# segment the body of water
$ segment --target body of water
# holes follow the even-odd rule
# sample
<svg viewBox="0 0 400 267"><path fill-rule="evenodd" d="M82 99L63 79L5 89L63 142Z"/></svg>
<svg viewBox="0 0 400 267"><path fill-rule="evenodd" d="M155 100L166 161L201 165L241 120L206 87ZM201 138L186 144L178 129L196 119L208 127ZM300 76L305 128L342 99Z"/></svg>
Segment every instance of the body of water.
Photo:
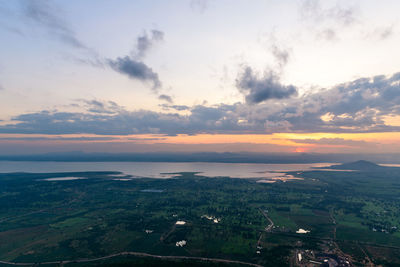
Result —
<svg viewBox="0 0 400 267"><path fill-rule="evenodd" d="M199 162L181 163L145 162L47 162L25 161L0 161L0 173L15 172L28 172L41 173L64 172L108 171L118 171L127 174L140 177L163 178L168 178L172 176L167 173L188 172L198 172L202 175L211 177L226 176L234 178L268 178L280 175L284 175L286 171L302 171L320 167L330 166L335 163L292 164L270 164L214 163L203 163Z"/></svg>

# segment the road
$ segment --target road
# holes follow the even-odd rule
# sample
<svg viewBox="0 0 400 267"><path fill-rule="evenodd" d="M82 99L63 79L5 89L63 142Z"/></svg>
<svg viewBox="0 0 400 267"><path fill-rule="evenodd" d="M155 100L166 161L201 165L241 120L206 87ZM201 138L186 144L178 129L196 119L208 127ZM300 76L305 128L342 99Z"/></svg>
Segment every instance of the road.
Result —
<svg viewBox="0 0 400 267"><path fill-rule="evenodd" d="M260 211L263 215L270 223L265 229L266 232L272 231L271 230L274 225L273 221L269 218L266 212L260 208L259 209Z"/></svg>
<svg viewBox="0 0 400 267"><path fill-rule="evenodd" d="M269 233L274 225L273 221L269 218L266 212L260 208L259 209L260 211L263 215L269 222L270 224L267 226L266 226L264 230ZM257 247L260 246L262 237L263 235L263 233L261 233L259 238L257 242Z"/></svg>
<svg viewBox="0 0 400 267"><path fill-rule="evenodd" d="M259 267L263 267L262 265L246 262L225 259L211 258L201 257L179 256L171 256L155 255L146 253L136 252L121 252L101 257L89 259L66 260L54 261L43 262L29 263L16 262L0 261L0 264L12 265L17 266L28 266L49 265L53 265L57 264L62 265L73 263L86 263L104 260L120 256L126 256L147 257L160 259L173 260L193 260L209 262L239 264L249 266Z"/></svg>

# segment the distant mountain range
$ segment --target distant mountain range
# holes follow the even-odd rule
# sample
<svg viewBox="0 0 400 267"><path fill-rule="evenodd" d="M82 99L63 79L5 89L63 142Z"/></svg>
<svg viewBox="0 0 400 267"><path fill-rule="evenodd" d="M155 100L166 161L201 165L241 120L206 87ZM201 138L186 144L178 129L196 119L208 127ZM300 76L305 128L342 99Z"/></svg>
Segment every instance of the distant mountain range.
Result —
<svg viewBox="0 0 400 267"><path fill-rule="evenodd" d="M334 163L340 163L351 162L362 159L357 164L367 168L365 161L371 161L383 163L400 163L400 154L328 154L306 153L251 153L247 152L231 153L202 152L200 153L174 153L170 152L148 153L86 153L78 151L72 152L22 155L0 155L0 161L50 161L81 162L94 162L98 161L109 162L115 162L119 161L124 162L198 162L243 163L268 163L272 164L301 163L319 163L323 162Z"/></svg>
<svg viewBox="0 0 400 267"><path fill-rule="evenodd" d="M363 160L359 160L354 162L346 163L338 165L333 165L327 168L331 169L346 170L353 170L368 171L383 170L381 169L391 168L389 167L381 166L375 163Z"/></svg>

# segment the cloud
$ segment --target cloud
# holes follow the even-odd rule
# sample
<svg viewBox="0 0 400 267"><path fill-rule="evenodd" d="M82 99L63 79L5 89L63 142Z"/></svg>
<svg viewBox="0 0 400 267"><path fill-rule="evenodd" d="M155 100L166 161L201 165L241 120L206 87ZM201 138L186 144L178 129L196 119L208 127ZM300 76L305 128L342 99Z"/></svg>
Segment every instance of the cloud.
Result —
<svg viewBox="0 0 400 267"><path fill-rule="evenodd" d="M286 86L281 84L280 80L285 68L289 61L291 54L291 50L280 44L277 41L274 33L272 32L268 40L269 46L269 51L273 57L275 62L274 67L269 66L265 70L262 76L254 71L250 66L242 66L242 69L236 80L236 87L245 95L246 103L251 104L257 104L272 99L281 99L288 98L294 95L297 95L297 89L295 86L291 85Z"/></svg>
<svg viewBox="0 0 400 267"><path fill-rule="evenodd" d="M194 12L195 11L196 11L200 13L204 13L206 9L207 9L209 4L209 0L191 0L190 2L190 6Z"/></svg>
<svg viewBox="0 0 400 267"><path fill-rule="evenodd" d="M48 33L57 38L64 43L73 47L83 49L88 49L76 36L74 32L68 25L60 15L60 11L50 1L44 0L22 0L21 2L23 9L24 14L29 21L33 22L42 27L46 29Z"/></svg>
<svg viewBox="0 0 400 267"><path fill-rule="evenodd" d="M50 0L20 0L25 17L30 21L47 30L50 35L56 38L60 41L72 47L80 49L88 53L88 57L83 59L79 58L72 58L77 62L91 65L95 67L103 67L106 65L110 66L112 69L133 79L139 80L143 82L150 82L151 87L155 91L162 86L157 73L152 70L149 66L145 64L142 60L154 44L164 39L164 32L154 29L150 31L150 35L146 32L137 38L136 46L131 56L124 56L113 59L103 59L92 49L88 48L76 35L74 31L70 28L68 24L62 17L61 11Z"/></svg>
<svg viewBox="0 0 400 267"><path fill-rule="evenodd" d="M94 49L88 47L78 38L76 34L63 17L62 10L50 0L20 0L20 2L25 20L30 24L34 24L42 28L52 37L64 44L84 52L84 58L73 56L69 56L73 61L90 65L94 67L104 67L104 63L103 60ZM17 28L13 27L9 29L14 31L16 34L25 35ZM31 25L29 25L29 31L31 31Z"/></svg>
<svg viewBox="0 0 400 267"><path fill-rule="evenodd" d="M320 24L329 21L340 24L343 26L349 26L353 24L357 21L356 8L354 7L342 7L337 3L335 6L327 8L322 7L321 4L324 1L318 0L302 0L300 6L300 15L303 20L310 20L316 23Z"/></svg>
<svg viewBox="0 0 400 267"><path fill-rule="evenodd" d="M282 69L286 66L288 62L290 57L290 53L289 50L285 49L281 48L283 47L279 47L275 44L272 44L274 45L271 45L271 52L275 59L277 63L281 70Z"/></svg>
<svg viewBox="0 0 400 267"><path fill-rule="evenodd" d="M147 32L137 38L136 50L135 55L138 58L143 58L155 43L163 40L164 38L164 32L157 30L152 29L154 30L151 30L151 36L149 37L147 33Z"/></svg>
<svg viewBox="0 0 400 267"><path fill-rule="evenodd" d="M264 77L259 77L259 75L255 74L251 67L246 66L240 76L236 79L236 86L241 92L245 94L246 102L250 104L255 104L271 99L281 99L288 98L292 96L297 94L297 88L292 85L285 86L280 83L280 78L277 74L272 71L266 71L263 76ZM284 60L288 60L285 57Z"/></svg>
<svg viewBox="0 0 400 267"><path fill-rule="evenodd" d="M327 11L328 17L330 17L341 23L346 26L348 26L356 22L355 10L353 7L343 8L337 5L338 6L336 6L332 8Z"/></svg>
<svg viewBox="0 0 400 267"><path fill-rule="evenodd" d="M388 38L393 35L393 30L394 26L392 24L391 26L378 29L380 30L379 32L379 36L381 40L384 40Z"/></svg>
<svg viewBox="0 0 400 267"><path fill-rule="evenodd" d="M291 114L289 121L296 126L297 130L309 131L305 128L310 126L314 131L343 132L358 132L391 131L400 128L385 125L383 118L384 116L394 114L398 115L400 112L400 107L398 104L400 100L400 74L398 73L391 76L377 76L369 78L363 78L353 81L337 85L329 89L301 97L301 103L292 103L293 106L297 106L295 114ZM304 122L304 127L302 127L300 122Z"/></svg>
<svg viewBox="0 0 400 267"><path fill-rule="evenodd" d="M179 111L190 110L190 107L185 105L176 105L160 104L162 105L158 105L161 106L164 110L168 110L173 109Z"/></svg>
<svg viewBox="0 0 400 267"><path fill-rule="evenodd" d="M7 31L20 36L25 36L24 32L20 29L19 28L14 26L10 26L6 24L5 23L0 21L0 27L6 30L7 30Z"/></svg>
<svg viewBox="0 0 400 267"><path fill-rule="evenodd" d="M309 0L300 0L299 12L300 18L303 22L307 22L309 27L314 34L316 39L321 39L327 41L335 41L339 40L340 34L347 28L352 27L360 21L357 7L348 5L344 6L338 1L334 1L335 4L328 6L333 1Z"/></svg>
<svg viewBox="0 0 400 267"><path fill-rule="evenodd" d="M355 140L339 138L322 138L320 139L291 139L289 140L300 144L311 144L324 145L345 146L359 146L361 147L372 143L370 142Z"/></svg>
<svg viewBox="0 0 400 267"><path fill-rule="evenodd" d="M161 87L161 81L160 81L157 73L155 72L143 62L134 60L128 56L123 57L119 57L114 60L112 59L108 59L107 64L113 69L118 72L127 76L132 79L136 79L145 82L150 82L154 91Z"/></svg>
<svg viewBox="0 0 400 267"><path fill-rule="evenodd" d="M46 110L39 112L22 114L13 118L11 124L0 126L0 133L20 133L31 134L35 133L56 134L72 134L81 133L107 135L152 134L158 134L175 135L180 133L187 134L210 133L238 131L240 127L243 131L247 128L236 125L236 118L228 113L234 110L234 106L228 105L219 105L214 107L196 106L190 108L190 115L180 115L176 113L164 113L145 110L129 111L121 108L117 113L97 112L93 112L93 106L99 106L96 102L95 104L86 107L86 111L82 112L72 112L52 111Z"/></svg>
<svg viewBox="0 0 400 267"><path fill-rule="evenodd" d="M327 41L331 41L338 40L337 34L335 30L331 28L327 28L323 30L319 32L318 31L317 38L319 39L323 39Z"/></svg>
<svg viewBox="0 0 400 267"><path fill-rule="evenodd" d="M142 138L134 137L130 137L123 140L138 141L157 141L166 140L166 138L164 137L158 137Z"/></svg>
<svg viewBox="0 0 400 267"><path fill-rule="evenodd" d="M109 137L65 137L61 136L41 137L32 137L27 136L23 137L0 137L0 141L51 141L105 141L120 140L119 138Z"/></svg>
<svg viewBox="0 0 400 267"><path fill-rule="evenodd" d="M385 124L385 116L400 116L400 73L395 74L387 76L377 76L359 79L334 86L330 88L307 93L295 98L284 98L279 101L270 101L256 105L237 105L235 109L235 116L241 121L248 125L250 129L260 129L259 125L264 124L264 131L271 132L333 132L337 133L344 132L370 132L399 131L400 127L393 125Z"/></svg>
<svg viewBox="0 0 400 267"><path fill-rule="evenodd" d="M56 135L51 136L46 136L32 137L28 136L18 137L0 137L0 141L7 141L11 142L16 141L47 141L45 142L52 141L119 141L117 142L126 141L157 141L157 140L161 141L167 139L164 137L147 137L143 138L139 137L125 137L103 136L84 136L76 137Z"/></svg>
<svg viewBox="0 0 400 267"><path fill-rule="evenodd" d="M160 94L158 98L161 100L163 100L169 103L173 103L173 101L172 97L168 95L162 94L161 96Z"/></svg>
<svg viewBox="0 0 400 267"><path fill-rule="evenodd" d="M106 102L95 100L86 100L82 99L77 101L83 103L83 106L88 112L102 114L115 114L124 110L123 107L119 106L119 105L112 101L106 101ZM76 106L80 106L78 103Z"/></svg>
<svg viewBox="0 0 400 267"><path fill-rule="evenodd" d="M150 38L147 32L137 38L137 43L135 49L132 53L132 56L119 57L115 59L110 59L106 60L107 64L114 70L129 77L129 78L139 80L143 82L149 82L154 92L157 92L162 85L158 75L155 71L142 61L151 47L153 46L155 42L162 41L164 38L164 32L158 30L152 29Z"/></svg>
<svg viewBox="0 0 400 267"><path fill-rule="evenodd" d="M390 26L379 27L375 28L372 32L367 33L365 36L366 39L385 40L393 36L394 32L394 25L390 25Z"/></svg>
<svg viewBox="0 0 400 267"><path fill-rule="evenodd" d="M386 116L400 116L400 73L387 76L380 75L372 77L362 78L337 85L329 88L307 93L297 97L282 98L277 101L269 101L255 105L251 103L220 104L210 106L206 104L191 106L162 104L163 112L144 110L129 111L113 102L95 100L79 101L77 107L84 110L79 112L51 111L47 110L17 115L9 122L3 121L0 127L0 133L25 134L87 134L110 135L151 134L176 135L181 134L195 135L204 133L213 134L261 134L281 132L302 133L323 132L340 133L395 132L400 131L400 126L386 124L385 120ZM255 84L260 86L263 91L265 78L255 78L250 75ZM339 139L332 140L322 139L319 143L342 143Z"/></svg>

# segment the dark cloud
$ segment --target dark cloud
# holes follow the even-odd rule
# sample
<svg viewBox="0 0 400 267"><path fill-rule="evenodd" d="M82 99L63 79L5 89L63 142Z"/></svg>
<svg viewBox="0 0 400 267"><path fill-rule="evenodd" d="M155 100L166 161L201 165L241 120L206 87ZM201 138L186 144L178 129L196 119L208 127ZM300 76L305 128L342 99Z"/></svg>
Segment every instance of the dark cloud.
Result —
<svg viewBox="0 0 400 267"><path fill-rule="evenodd" d="M271 99L281 99L288 98L292 96L297 94L297 88L292 85L285 86L280 83L280 78L277 74L272 71L266 71L263 77L258 77L258 75L254 73L251 67L245 67L243 71L239 76L236 81L236 85L239 90L244 93L246 98L246 102L250 104L255 104Z"/></svg>
<svg viewBox="0 0 400 267"><path fill-rule="evenodd" d="M162 41L164 38L164 32L157 30L151 30L151 36L148 35L147 32L137 38L136 51L137 52L134 52L138 58L143 58L151 48L154 44L156 42Z"/></svg>
<svg viewBox="0 0 400 267"><path fill-rule="evenodd" d="M119 105L112 101L106 101L106 102L95 100L80 100L80 102L84 104L84 108L89 112L93 113L106 114L115 114L121 111L123 111L123 107L119 106ZM77 104L78 108L81 105Z"/></svg>
<svg viewBox="0 0 400 267"><path fill-rule="evenodd" d="M307 127L311 128L315 131L340 132L361 132L386 131L398 130L399 127L385 125L383 117L389 115L400 115L400 108L398 104L400 100L400 74L395 74L392 76L377 76L370 78L363 78L350 82L338 85L328 90L323 90L319 92L304 96L290 105L297 106L296 111L292 114L287 113L286 116L291 123L296 126L296 130L305 131L309 131Z"/></svg>
<svg viewBox="0 0 400 267"><path fill-rule="evenodd" d="M47 141L45 142L52 141L127 141L125 140L134 141L151 141L164 140L167 138L163 137L154 137L146 138L134 137L124 138L109 136L88 136L76 137L60 136L54 135L56 136L44 137L31 137L27 136L23 137L0 137L0 142L3 141L11 141L9 142L18 141Z"/></svg>
<svg viewBox="0 0 400 267"><path fill-rule="evenodd" d="M270 99L285 99L297 94L297 88L292 85L286 86L280 83L280 78L283 73L285 68L289 61L291 54L289 49L282 45L278 44L273 32L269 38L269 50L273 57L275 62L275 66L266 68L262 76L254 71L250 66L244 66L236 80L236 87L245 95L246 103L251 104L257 104Z"/></svg>
<svg viewBox="0 0 400 267"><path fill-rule="evenodd" d="M129 78L139 80L143 82L149 82L151 85L154 92L156 92L161 86L161 82L158 75L155 71L142 61L145 56L150 48L158 41L162 41L164 37L164 32L157 30L151 30L151 37L148 36L147 32L137 38L137 42L136 47L131 56L118 57L117 59L108 59L107 63L110 67L116 71L129 77Z"/></svg>
<svg viewBox="0 0 400 267"><path fill-rule="evenodd" d="M236 107L236 115L244 120L248 125L259 125L264 124L266 131L271 132L277 131L306 132L368 132L399 131L400 127L385 124L385 116L400 116L400 74L398 73L391 76L377 76L369 78L363 78L353 81L341 84L328 89L323 89L305 94L295 98L282 99L279 101L270 101L256 105L240 105Z"/></svg>
<svg viewBox="0 0 400 267"><path fill-rule="evenodd" d="M172 97L168 95L162 94L161 96L160 94L158 98L161 100L165 101L169 103L173 103L173 101Z"/></svg>
<svg viewBox="0 0 400 267"><path fill-rule="evenodd" d="M161 83L159 79L158 74L155 72L143 62L134 60L128 56L120 57L114 60L110 59L108 61L109 66L116 71L127 76L132 79L136 79L145 82L150 82L154 91L161 87Z"/></svg>
<svg viewBox="0 0 400 267"><path fill-rule="evenodd" d="M31 134L35 133L58 134L65 134L82 133L106 135L151 134L160 134L175 135L180 133L189 134L225 132L236 132L247 128L236 125L236 119L234 114L228 114L234 110L234 106L226 105L220 105L215 107L195 106L190 109L191 115L181 115L174 113L163 113L144 110L134 111L121 110L114 114L86 112L71 112L45 111L34 113L21 114L12 119L13 123L4 126L0 126L0 133L22 133Z"/></svg>
<svg viewBox="0 0 400 267"><path fill-rule="evenodd" d="M55 5L51 2L47 0L21 0L21 2L25 16L31 21L42 27L44 27L51 35L56 37L63 42L67 44L76 48L87 49L87 48L76 36L74 32L62 18L60 12Z"/></svg>
<svg viewBox="0 0 400 267"><path fill-rule="evenodd" d="M190 110L190 107L185 105L176 105L160 104L162 105L158 105L160 106L165 110L173 109L179 111Z"/></svg>
<svg viewBox="0 0 400 267"><path fill-rule="evenodd" d="M64 137L60 136L44 137L31 137L27 136L29 137L0 137L0 141L51 141L106 141L119 140L119 138L109 137Z"/></svg>
<svg viewBox="0 0 400 267"><path fill-rule="evenodd" d="M216 134L220 133L229 134L261 134L279 132L293 132L300 133L321 132L344 133L386 132L400 131L400 126L389 125L385 123L385 116L400 116L400 72L390 76L378 76L367 78L362 78L335 86L331 88L312 92L293 98L282 98L278 101L270 101L256 105L244 103L237 103L230 105L223 104L210 106L203 104L190 107L181 105L162 104L163 112L157 112L145 110L130 111L112 102L104 102L96 100L88 101L80 101L76 108L85 108L80 112L45 111L22 114L14 117L10 123L2 122L0 133L27 134L74 134L81 133L105 135L150 134L163 134L168 135L187 134L192 135L204 133ZM344 143L339 139L320 139L319 143L332 144ZM305 140L301 141L310 143L317 141ZM354 146L359 143L345 143ZM256 84L264 79L256 79Z"/></svg>

